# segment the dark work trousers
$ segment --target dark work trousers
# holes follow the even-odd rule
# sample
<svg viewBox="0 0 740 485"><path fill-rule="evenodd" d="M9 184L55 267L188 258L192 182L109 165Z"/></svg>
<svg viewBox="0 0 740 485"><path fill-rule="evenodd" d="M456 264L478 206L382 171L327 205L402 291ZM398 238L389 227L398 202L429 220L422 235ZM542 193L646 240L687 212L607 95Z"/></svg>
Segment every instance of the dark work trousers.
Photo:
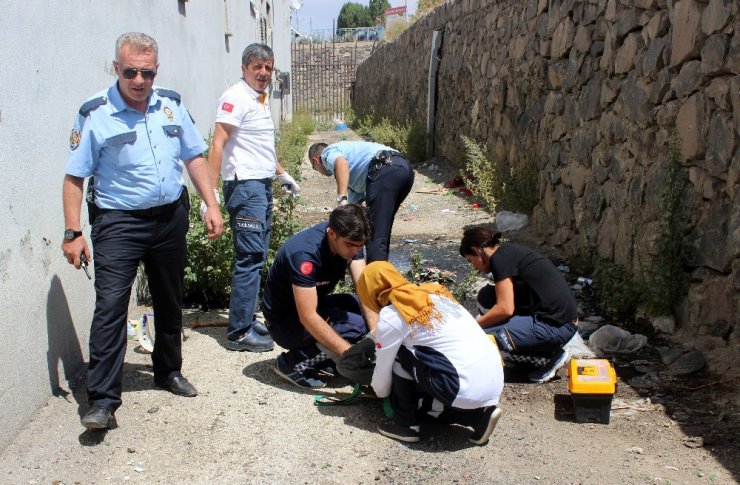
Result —
<svg viewBox="0 0 740 485"><path fill-rule="evenodd" d="M90 355L87 378L88 400L91 406L101 406L114 412L121 404L123 366L127 343L127 314L131 290L140 261L144 263L155 316L155 341L152 359L155 378L165 378L181 369L182 292L186 254L186 234L189 226L187 194L185 190L184 197L169 206L167 211L153 215L127 213L122 211L108 211L96 217L91 236L94 253L96 304L89 339Z"/></svg>
<svg viewBox="0 0 740 485"><path fill-rule="evenodd" d="M405 346L401 345L396 356L396 365L400 365L408 374L407 376L400 375L395 369L392 375L391 394L390 399L394 414L393 418L396 423L406 427L418 425L419 419L419 400L430 396L443 404L446 408L450 407L456 396L446 385L446 376L437 369L428 366L420 360Z"/></svg>
<svg viewBox="0 0 740 485"><path fill-rule="evenodd" d="M414 180L414 173L409 161L399 155L393 155L389 165L371 166L368 171L366 186L366 203L374 228L374 235L372 239L365 243L367 263L388 260L390 238L395 215L412 188Z"/></svg>
<svg viewBox="0 0 740 485"><path fill-rule="evenodd" d="M311 359L321 352L314 338L301 323L297 314L276 316L265 313L265 317L270 335L276 343L287 350L285 358L288 364L292 366L299 364L303 361ZM367 325L361 313L361 307L356 296L348 294L330 294L319 299L317 313L341 336L350 343L355 343L362 339L368 332Z"/></svg>

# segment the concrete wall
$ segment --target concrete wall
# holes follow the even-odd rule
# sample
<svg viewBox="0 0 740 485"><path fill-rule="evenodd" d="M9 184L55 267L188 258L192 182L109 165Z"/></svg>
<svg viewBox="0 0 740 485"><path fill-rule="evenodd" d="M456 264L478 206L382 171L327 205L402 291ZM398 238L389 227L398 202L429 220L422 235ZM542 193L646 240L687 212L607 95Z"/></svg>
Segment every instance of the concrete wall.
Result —
<svg viewBox="0 0 740 485"><path fill-rule="evenodd" d="M80 104L89 96L115 82L112 69L115 39L125 31L141 31L152 35L159 43L160 70L156 83L179 91L204 137L212 129L217 100L224 89L240 78L241 51L249 43L260 40L260 24L249 0L178 1L174 0L133 0L122 2L26 0L22 2L0 0L0 137L3 141L0 159L3 182L0 197L0 293L3 297L0 333L0 450L6 445L16 431L52 393L66 393L70 381L82 371L87 357L87 342L94 301L93 284L67 264L60 250L63 227L61 192L71 127ZM289 1L285 0L252 0L263 16L270 7L268 38L276 53L275 66L285 73L290 71ZM276 99L272 101L275 108L274 118L290 118L290 99ZM228 8L228 29L232 35L225 37L226 13ZM89 226L82 227L88 237Z"/></svg>
<svg viewBox="0 0 740 485"><path fill-rule="evenodd" d="M529 161L539 170L539 202L532 216L533 225L543 239L571 252L584 247L639 272L647 257L658 226L660 201L666 178L667 143L672 122L676 122L690 183L685 199L690 208L690 233L685 240L692 249L689 295L677 312L683 338L705 351L715 370L730 372L740 349L740 298L740 142L740 14L737 0L460 0L448 2L421 19L394 42L378 49L358 70L355 94L355 111L426 124L428 81L432 32L439 29L444 35L438 78L438 107L434 140L438 153L461 165L463 148L459 134L487 144L490 155L513 168Z"/></svg>

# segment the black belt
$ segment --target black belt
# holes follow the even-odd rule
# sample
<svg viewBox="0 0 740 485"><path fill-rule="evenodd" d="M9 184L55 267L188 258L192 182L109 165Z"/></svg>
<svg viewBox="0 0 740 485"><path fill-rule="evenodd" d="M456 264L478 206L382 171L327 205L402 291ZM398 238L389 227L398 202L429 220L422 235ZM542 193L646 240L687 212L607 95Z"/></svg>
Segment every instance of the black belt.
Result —
<svg viewBox="0 0 740 485"><path fill-rule="evenodd" d="M371 173L376 171L382 167L386 165L392 165L392 157L402 157L401 153L394 150L381 150L374 156L370 163L368 171Z"/></svg>
<svg viewBox="0 0 740 485"><path fill-rule="evenodd" d="M181 195L176 201L166 204L145 209L135 209L131 210L115 209L105 209L99 208L98 211L103 214L108 213L118 213L130 215L137 217L153 217L171 213L176 208L185 200L187 200L188 196L187 189L183 188Z"/></svg>

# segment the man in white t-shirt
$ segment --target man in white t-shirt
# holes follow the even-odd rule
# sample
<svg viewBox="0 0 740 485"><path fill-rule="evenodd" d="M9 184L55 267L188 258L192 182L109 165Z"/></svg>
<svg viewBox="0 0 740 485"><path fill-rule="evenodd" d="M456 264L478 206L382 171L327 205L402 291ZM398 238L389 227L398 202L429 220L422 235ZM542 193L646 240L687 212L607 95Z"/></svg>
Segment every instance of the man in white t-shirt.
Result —
<svg viewBox="0 0 740 485"><path fill-rule="evenodd" d="M223 180L223 189L226 207L229 213L235 252L235 265L232 277L227 345L228 350L258 352L271 351L274 345L264 324L255 319L261 276L269 246L272 211L272 180L276 175L283 187L296 196L300 190L295 181L277 161L274 138L275 128L270 112L267 91L273 70L274 54L270 46L255 43L246 47L242 55L242 79L226 90L219 100L214 133L209 158L212 178L215 187L220 173Z"/></svg>

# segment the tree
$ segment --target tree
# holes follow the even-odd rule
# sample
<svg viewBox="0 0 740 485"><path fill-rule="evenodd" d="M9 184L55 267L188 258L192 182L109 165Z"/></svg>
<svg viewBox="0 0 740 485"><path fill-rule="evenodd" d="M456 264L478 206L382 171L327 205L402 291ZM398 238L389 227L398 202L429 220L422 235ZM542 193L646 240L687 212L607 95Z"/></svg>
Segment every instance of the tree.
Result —
<svg viewBox="0 0 740 485"><path fill-rule="evenodd" d="M360 4L349 2L343 5L338 17L337 23L337 27L341 29L344 28L368 27L373 25L368 8Z"/></svg>
<svg viewBox="0 0 740 485"><path fill-rule="evenodd" d="M414 16L414 21L432 10L443 3L447 0L419 0L416 12Z"/></svg>
<svg viewBox="0 0 740 485"><path fill-rule="evenodd" d="M384 20L385 10L391 7L389 0L370 0L368 8L369 14L372 21L374 25L383 24Z"/></svg>

